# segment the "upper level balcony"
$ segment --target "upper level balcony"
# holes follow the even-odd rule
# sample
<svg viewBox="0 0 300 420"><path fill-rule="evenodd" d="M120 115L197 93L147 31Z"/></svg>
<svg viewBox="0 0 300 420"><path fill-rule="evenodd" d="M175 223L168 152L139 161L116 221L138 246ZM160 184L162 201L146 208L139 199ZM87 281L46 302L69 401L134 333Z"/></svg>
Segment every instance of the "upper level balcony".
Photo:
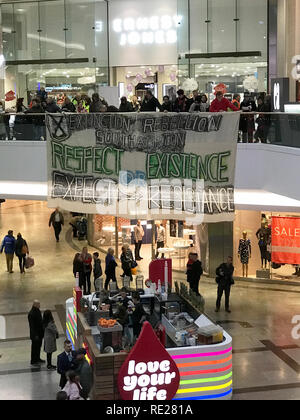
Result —
<svg viewBox="0 0 300 420"><path fill-rule="evenodd" d="M243 210L289 211L300 212L299 166L300 156L300 115L294 114L274 113L270 114L241 114L241 118L249 118L247 135L240 133L237 148L235 183L235 200L236 208ZM44 114L25 115L1 114L0 128L0 198L47 200L47 153L46 130L44 124Z"/></svg>

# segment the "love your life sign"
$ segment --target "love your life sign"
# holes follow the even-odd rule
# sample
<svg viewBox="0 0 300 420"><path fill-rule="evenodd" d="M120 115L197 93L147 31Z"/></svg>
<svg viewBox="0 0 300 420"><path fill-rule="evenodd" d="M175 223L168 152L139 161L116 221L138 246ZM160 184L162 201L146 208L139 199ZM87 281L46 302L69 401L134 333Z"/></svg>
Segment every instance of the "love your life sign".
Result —
<svg viewBox="0 0 300 420"><path fill-rule="evenodd" d="M134 347L121 368L118 379L119 392L123 400L171 400L175 395L179 387L180 375L176 364L158 339L149 323L145 322L140 335Z"/></svg>

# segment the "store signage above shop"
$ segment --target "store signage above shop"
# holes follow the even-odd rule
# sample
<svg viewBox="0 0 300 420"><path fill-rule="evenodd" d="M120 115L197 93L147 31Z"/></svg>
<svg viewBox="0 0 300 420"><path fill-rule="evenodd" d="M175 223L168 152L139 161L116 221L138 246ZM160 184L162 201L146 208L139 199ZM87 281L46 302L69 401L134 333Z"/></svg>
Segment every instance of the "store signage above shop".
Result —
<svg viewBox="0 0 300 420"><path fill-rule="evenodd" d="M177 27L182 23L182 16L171 16L166 15L162 16L140 17L136 18L128 17L124 19L117 18L113 22L113 30L120 35L119 42L121 46L135 46L141 44L154 44L158 45L167 44L173 44L177 42Z"/></svg>
<svg viewBox="0 0 300 420"><path fill-rule="evenodd" d="M234 217L234 188L236 153L236 140L240 115L236 113L201 114L149 113L111 114L107 113L93 114L67 114L61 115L46 115L49 138L48 145L48 203L50 207L60 207L64 210L83 213L107 215L132 219L155 220L159 219L188 220L192 225L208 222L232 221Z"/></svg>
<svg viewBox="0 0 300 420"><path fill-rule="evenodd" d="M176 394L179 387L180 379L180 374L176 364L164 347L160 342L149 323L145 321L142 330L136 343L120 370L118 378L118 387L121 398L128 401L135 400L172 400Z"/></svg>
<svg viewBox="0 0 300 420"><path fill-rule="evenodd" d="M272 88L272 111L277 112L284 112L285 110L285 104L289 104L289 78L276 78L278 79L273 79L271 80Z"/></svg>

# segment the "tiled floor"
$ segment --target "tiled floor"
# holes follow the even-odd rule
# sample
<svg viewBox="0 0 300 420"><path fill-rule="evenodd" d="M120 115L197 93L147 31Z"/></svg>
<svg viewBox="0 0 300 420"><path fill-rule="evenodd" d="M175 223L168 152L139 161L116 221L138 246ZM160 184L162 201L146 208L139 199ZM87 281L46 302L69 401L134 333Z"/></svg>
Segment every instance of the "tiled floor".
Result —
<svg viewBox="0 0 300 420"><path fill-rule="evenodd" d="M57 391L59 378L56 372L49 372L44 368L40 371L33 371L29 366L30 344L27 317L27 313L34 299L40 299L42 310L52 309L61 336L58 341L58 351L62 351L64 320L62 314L62 306L71 295L74 282L72 271L72 262L75 251L66 239L69 228L68 223L64 227L59 244L55 242L53 231L48 226L48 219L51 211L47 209L46 203L33 202L9 201L0 207L0 239L2 239L9 229L13 229L16 235L20 230L29 245L30 252L35 259L35 266L24 275L20 275L16 259L14 263L14 274L6 273L5 256L0 254L0 315L4 316L6 327L5 339L0 341L0 399L32 399L36 400L54 399ZM291 333L293 327L292 320L294 315L300 314L300 286L295 286L254 284L239 282L233 287L231 298L232 313L228 314L223 311L215 313L216 286L213 279L202 279L200 292L205 296L207 314L218 321L233 338L233 376L234 392L233 399L300 399L300 340L293 339ZM143 273L147 277L147 264L145 260L139 265ZM184 280L183 275L174 272L174 279Z"/></svg>

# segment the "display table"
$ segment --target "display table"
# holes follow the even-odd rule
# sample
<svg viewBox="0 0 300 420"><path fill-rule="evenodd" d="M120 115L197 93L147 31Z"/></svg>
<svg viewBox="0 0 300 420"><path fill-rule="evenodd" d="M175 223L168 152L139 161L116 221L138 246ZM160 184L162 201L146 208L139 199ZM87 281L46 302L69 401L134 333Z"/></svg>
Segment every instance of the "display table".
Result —
<svg viewBox="0 0 300 420"><path fill-rule="evenodd" d="M169 254L169 258L170 258L170 254L175 251L175 248L159 248L158 251L159 253L164 254Z"/></svg>

